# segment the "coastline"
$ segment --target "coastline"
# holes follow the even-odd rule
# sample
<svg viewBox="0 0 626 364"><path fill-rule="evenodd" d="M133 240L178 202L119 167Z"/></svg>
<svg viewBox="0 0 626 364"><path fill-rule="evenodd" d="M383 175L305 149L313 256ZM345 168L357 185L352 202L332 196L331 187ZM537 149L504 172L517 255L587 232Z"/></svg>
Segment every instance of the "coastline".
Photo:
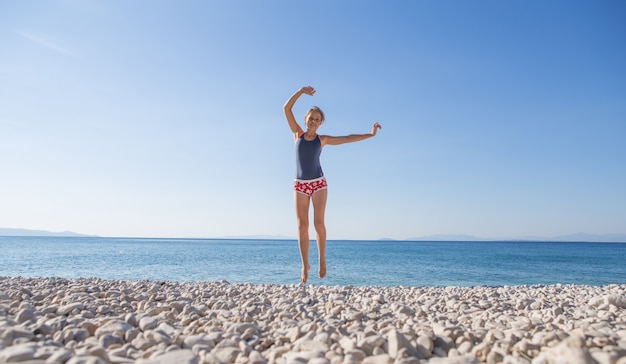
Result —
<svg viewBox="0 0 626 364"><path fill-rule="evenodd" d="M284 285L213 282L125 281L83 277L79 279L0 277L0 362L59 363L248 363L311 364L395 363L557 363L611 363L626 364L626 284L601 286L571 285L504 286L494 287L395 287Z"/></svg>

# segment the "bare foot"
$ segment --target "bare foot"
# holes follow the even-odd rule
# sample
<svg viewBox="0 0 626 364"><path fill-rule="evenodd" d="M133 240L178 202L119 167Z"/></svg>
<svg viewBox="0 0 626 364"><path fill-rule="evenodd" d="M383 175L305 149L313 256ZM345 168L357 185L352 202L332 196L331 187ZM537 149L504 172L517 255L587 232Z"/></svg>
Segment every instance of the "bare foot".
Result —
<svg viewBox="0 0 626 364"><path fill-rule="evenodd" d="M320 278L324 278L326 274L326 265L325 260L323 260L319 262L319 269L318 274Z"/></svg>
<svg viewBox="0 0 626 364"><path fill-rule="evenodd" d="M302 284L306 284L308 277L308 272L310 269L310 265L307 263L305 267L303 267L301 275L301 282Z"/></svg>

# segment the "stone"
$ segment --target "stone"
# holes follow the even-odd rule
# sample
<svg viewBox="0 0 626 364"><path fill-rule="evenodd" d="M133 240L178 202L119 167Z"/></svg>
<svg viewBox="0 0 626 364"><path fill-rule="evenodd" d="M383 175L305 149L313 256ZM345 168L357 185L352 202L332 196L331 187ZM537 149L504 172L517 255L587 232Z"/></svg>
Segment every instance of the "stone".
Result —
<svg viewBox="0 0 626 364"><path fill-rule="evenodd" d="M310 359L307 364L330 364L330 362L327 358L323 357L316 357L311 359Z"/></svg>
<svg viewBox="0 0 626 364"><path fill-rule="evenodd" d="M235 338L229 339L231 338L226 338L218 343L215 347L215 348L219 348L230 347L237 348L239 347L238 342Z"/></svg>
<svg viewBox="0 0 626 364"><path fill-rule="evenodd" d="M164 332L160 330L151 330L145 333L145 337L156 342L158 344L162 343L169 346L173 342L171 337L167 334Z"/></svg>
<svg viewBox="0 0 626 364"><path fill-rule="evenodd" d="M457 348L458 352L463 355L470 353L473 347L472 343L468 341L463 341Z"/></svg>
<svg viewBox="0 0 626 364"><path fill-rule="evenodd" d="M621 308L626 308L626 296L624 295L611 294L611 295L606 296L605 302L608 304Z"/></svg>
<svg viewBox="0 0 626 364"><path fill-rule="evenodd" d="M237 324L232 324L227 330L226 332L241 335L247 330L253 330L254 334L258 335L260 331L258 327L255 323L235 323Z"/></svg>
<svg viewBox="0 0 626 364"><path fill-rule="evenodd" d="M33 332L24 328L20 327L9 327L1 331L0 332L0 341L4 342L5 346L9 346L13 344L14 340L18 339L22 339L31 340L34 336Z"/></svg>
<svg viewBox="0 0 626 364"><path fill-rule="evenodd" d="M92 335L90 333L87 329L81 328L77 329L74 329L72 333L72 340L79 342L85 341L85 340Z"/></svg>
<svg viewBox="0 0 626 364"><path fill-rule="evenodd" d="M156 342L152 341L153 340L148 340L142 337L138 337L134 339L133 339L131 343L134 347L141 351L144 351L156 345Z"/></svg>
<svg viewBox="0 0 626 364"><path fill-rule="evenodd" d="M157 330L160 330L170 336L174 335L177 331L174 327L169 324L165 322L161 322L157 328Z"/></svg>
<svg viewBox="0 0 626 364"><path fill-rule="evenodd" d="M150 316L143 316L139 321L138 325L141 331L145 331L154 329L156 328L158 324L158 320L154 317Z"/></svg>
<svg viewBox="0 0 626 364"><path fill-rule="evenodd" d="M374 348L381 346L385 341L384 337L380 335L371 335L373 336L368 336L358 341L357 347L364 351L368 355L372 355Z"/></svg>
<svg viewBox="0 0 626 364"><path fill-rule="evenodd" d="M57 348L47 359L48 364L49 363L64 363L68 361L73 355L74 353L70 350L63 348Z"/></svg>
<svg viewBox="0 0 626 364"><path fill-rule="evenodd" d="M260 352L254 350L249 354L248 359L248 364L267 364L267 360L262 356Z"/></svg>
<svg viewBox="0 0 626 364"><path fill-rule="evenodd" d="M135 363L135 360L124 357L123 357L111 355L109 357L109 362L113 364L131 364Z"/></svg>
<svg viewBox="0 0 626 364"><path fill-rule="evenodd" d="M57 314L63 316L69 315L69 314L75 310L83 310L84 308L84 303L80 302L76 302L61 306L57 309Z"/></svg>
<svg viewBox="0 0 626 364"><path fill-rule="evenodd" d="M74 356L67 361L66 364L108 364L108 361L103 359L103 358L97 356L85 355L76 355L78 356Z"/></svg>
<svg viewBox="0 0 626 364"><path fill-rule="evenodd" d="M187 304L187 302L183 301L174 301L169 303L169 307L173 308L174 309L179 313L182 312Z"/></svg>
<svg viewBox="0 0 626 364"><path fill-rule="evenodd" d="M133 327L134 328L129 329L124 335L124 340L127 342L132 342L141 332L137 329Z"/></svg>
<svg viewBox="0 0 626 364"><path fill-rule="evenodd" d="M29 321L31 322L35 322L36 318L34 310L31 308L27 308L19 311L16 317L17 322L20 323L24 323Z"/></svg>
<svg viewBox="0 0 626 364"><path fill-rule="evenodd" d="M590 299L589 298L588 304L589 306L596 307L600 306L600 305L605 303L605 297L603 296L595 296Z"/></svg>
<svg viewBox="0 0 626 364"><path fill-rule="evenodd" d="M340 346L342 347L344 351L348 351L352 350L356 348L356 344L355 344L354 340L346 336L343 336L339 341Z"/></svg>
<svg viewBox="0 0 626 364"><path fill-rule="evenodd" d="M185 338L183 343L183 347L191 349L192 348L196 345L205 345L210 347L211 348L215 347L215 341L209 338L208 336L199 334L200 335L190 335Z"/></svg>
<svg viewBox="0 0 626 364"><path fill-rule="evenodd" d="M363 350L357 349L352 349L354 350L349 350L345 352L346 356L349 356L355 359L357 361L355 362L360 362L364 360L367 356L365 352Z"/></svg>
<svg viewBox="0 0 626 364"><path fill-rule="evenodd" d="M136 314L132 313L127 313L124 318L124 321L134 327L137 327L138 323Z"/></svg>
<svg viewBox="0 0 626 364"><path fill-rule="evenodd" d="M490 348L490 350L486 357L486 363L489 364L494 364L503 362L504 359L507 353L503 353L497 350L491 350ZM477 357L480 361L480 356L477 355Z"/></svg>
<svg viewBox="0 0 626 364"><path fill-rule="evenodd" d="M398 310L397 308L397 313L402 314L409 316L411 316L415 315L415 310L412 308L406 305L399 305Z"/></svg>
<svg viewBox="0 0 626 364"><path fill-rule="evenodd" d="M347 353L344 357L342 363L345 364L356 364L357 362L357 360L355 356L349 353Z"/></svg>
<svg viewBox="0 0 626 364"><path fill-rule="evenodd" d="M389 364L393 363L393 360L389 355L385 354L381 354L383 355L370 356L366 357L362 362L362 364Z"/></svg>
<svg viewBox="0 0 626 364"><path fill-rule="evenodd" d="M532 360L532 364L560 364L564 363L571 364L597 364L597 361L592 357L587 349L586 350L584 339L578 336L570 336L570 337L562 341L557 345L541 353Z"/></svg>
<svg viewBox="0 0 626 364"><path fill-rule="evenodd" d="M89 345L85 347L80 349L75 350L78 353L85 354L88 356L92 356L101 358L106 361L110 360L109 359L108 352L102 346L96 345Z"/></svg>
<svg viewBox="0 0 626 364"><path fill-rule="evenodd" d="M185 349L181 349L179 350L175 350L165 353L155 356L157 357L146 359L140 359L135 362L137 364L199 364L200 360L191 350Z"/></svg>
<svg viewBox="0 0 626 364"><path fill-rule="evenodd" d="M432 350L434 350L438 347L442 349L446 352L455 347L454 341L449 337L447 336L437 336L434 343L435 347L436 348Z"/></svg>
<svg viewBox="0 0 626 364"><path fill-rule="evenodd" d="M483 342L473 347L472 352L473 355L477 357L480 362L487 362L491 349L491 347L488 342Z"/></svg>
<svg viewBox="0 0 626 364"><path fill-rule="evenodd" d="M288 337L291 343L295 343L300 337L301 335L300 328L299 326L295 326L291 328L290 328L287 333L287 337Z"/></svg>
<svg viewBox="0 0 626 364"><path fill-rule="evenodd" d="M405 349L407 355L421 359L425 359L416 349L412 347L408 339L401 333L396 330L390 330L387 334L388 349L388 353L391 358L396 359L400 357L399 354L400 350Z"/></svg>
<svg viewBox="0 0 626 364"><path fill-rule="evenodd" d="M443 358L431 358L428 362L428 364L479 364L478 360L475 356L471 355L465 355L467 356L462 356Z"/></svg>
<svg viewBox="0 0 626 364"><path fill-rule="evenodd" d="M42 335L52 335L55 331L52 327L46 324L40 324L36 326L37 327L33 330L33 334L37 335L41 334Z"/></svg>
<svg viewBox="0 0 626 364"><path fill-rule="evenodd" d="M317 358L321 358L325 359L323 353L318 351L292 351L294 352L289 352L284 355L285 360L288 362L300 361L305 363L309 363L311 359Z"/></svg>
<svg viewBox="0 0 626 364"><path fill-rule="evenodd" d="M347 314L347 319L350 321L359 321L363 319L364 315L364 313L359 311L352 311Z"/></svg>
<svg viewBox="0 0 626 364"><path fill-rule="evenodd" d="M427 359L431 357L432 356L432 352L434 348L434 344L430 337L423 335L419 335L416 341L416 348L419 353L423 358Z"/></svg>
<svg viewBox="0 0 626 364"><path fill-rule="evenodd" d="M101 336L108 334L113 335L117 335L124 338L125 333L133 327L124 321L118 320L114 320L108 322L102 326L98 328L95 332L95 336L98 338Z"/></svg>
<svg viewBox="0 0 626 364"><path fill-rule="evenodd" d="M524 357L512 355L505 355L502 361L502 364L528 364L530 360L525 359ZM569 364L567 363L562 363L565 364Z"/></svg>
<svg viewBox="0 0 626 364"><path fill-rule="evenodd" d="M237 357L241 352L240 348L234 347L219 347L221 348L216 348L210 352L214 355L222 362L225 363L233 363Z"/></svg>
<svg viewBox="0 0 626 364"><path fill-rule="evenodd" d="M294 344L294 348L299 351L309 351L326 352L329 348L327 344L325 343L310 339L300 339Z"/></svg>
<svg viewBox="0 0 626 364"><path fill-rule="evenodd" d="M106 335L101 335L98 340L100 344L102 347L107 348L112 345L119 344L119 345L123 345L125 340L121 337L117 335L105 334Z"/></svg>
<svg viewBox="0 0 626 364"><path fill-rule="evenodd" d="M105 314L110 312L112 311L111 306L107 305L102 305L97 308L97 313L101 314Z"/></svg>
<svg viewBox="0 0 626 364"><path fill-rule="evenodd" d="M35 359L35 354L39 346L35 343L22 343L24 344L13 345L6 348L0 351L0 363L4 363L19 362Z"/></svg>
<svg viewBox="0 0 626 364"><path fill-rule="evenodd" d="M617 355L605 352L599 351L593 351L595 352L590 352L590 354L594 360L600 364L612 364L616 362L619 357Z"/></svg>

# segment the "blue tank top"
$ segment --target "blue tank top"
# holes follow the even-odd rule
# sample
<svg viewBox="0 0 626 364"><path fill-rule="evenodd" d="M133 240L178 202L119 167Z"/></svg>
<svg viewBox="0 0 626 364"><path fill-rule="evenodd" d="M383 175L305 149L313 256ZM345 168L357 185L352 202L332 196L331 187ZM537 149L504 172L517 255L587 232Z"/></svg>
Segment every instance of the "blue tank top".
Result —
<svg viewBox="0 0 626 364"><path fill-rule="evenodd" d="M323 176L322 169L320 163L320 157L322 148L320 136L318 135L311 141L304 140L304 132L297 140L295 144L296 160L296 179L305 180L312 180Z"/></svg>

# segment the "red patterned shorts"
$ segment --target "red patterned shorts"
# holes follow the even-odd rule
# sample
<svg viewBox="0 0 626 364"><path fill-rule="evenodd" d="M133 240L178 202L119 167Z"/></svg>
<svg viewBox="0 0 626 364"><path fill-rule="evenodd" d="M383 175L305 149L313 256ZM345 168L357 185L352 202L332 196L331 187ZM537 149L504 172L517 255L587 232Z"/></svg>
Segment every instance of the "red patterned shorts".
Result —
<svg viewBox="0 0 626 364"><path fill-rule="evenodd" d="M326 189L327 187L327 182L324 176L311 180L297 180L299 179L294 180L294 189L296 192L304 194L310 197L314 193L319 190Z"/></svg>

